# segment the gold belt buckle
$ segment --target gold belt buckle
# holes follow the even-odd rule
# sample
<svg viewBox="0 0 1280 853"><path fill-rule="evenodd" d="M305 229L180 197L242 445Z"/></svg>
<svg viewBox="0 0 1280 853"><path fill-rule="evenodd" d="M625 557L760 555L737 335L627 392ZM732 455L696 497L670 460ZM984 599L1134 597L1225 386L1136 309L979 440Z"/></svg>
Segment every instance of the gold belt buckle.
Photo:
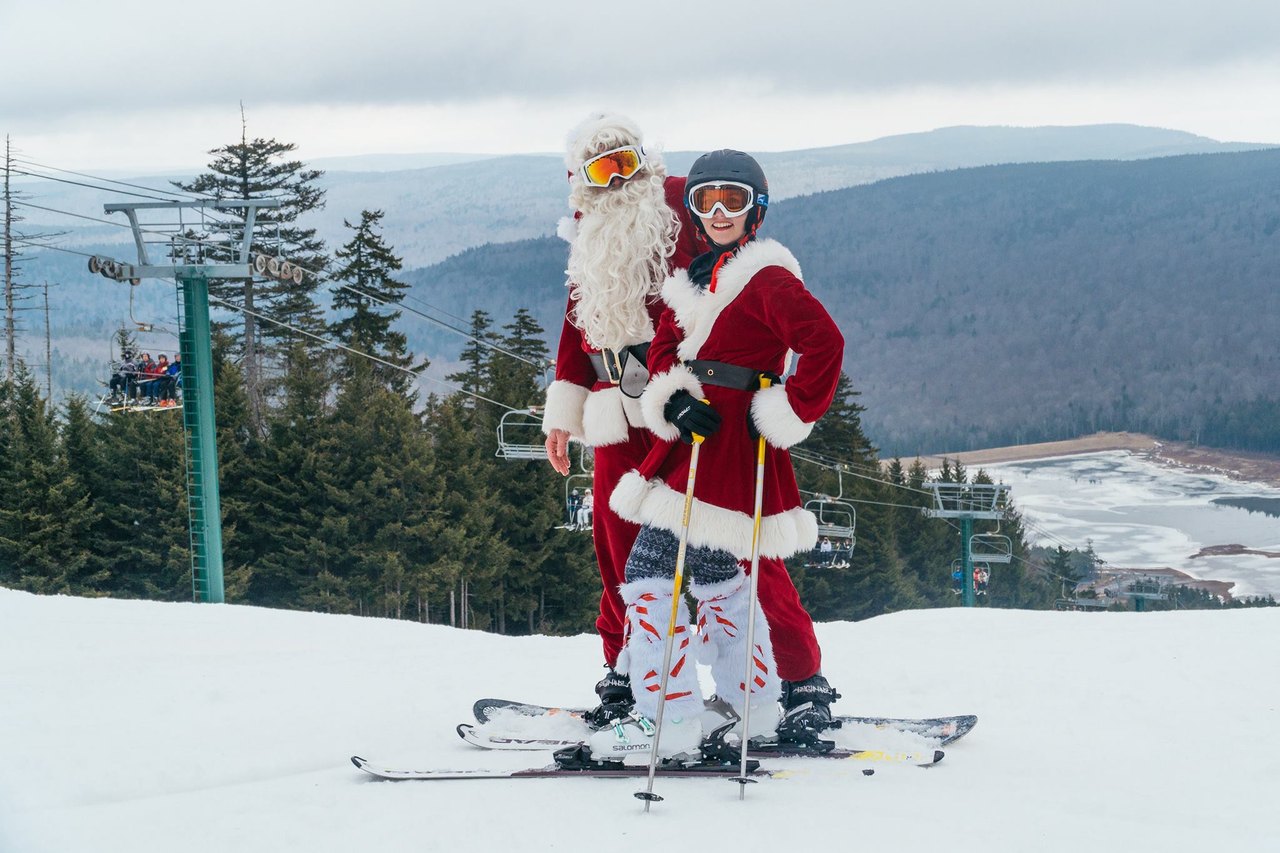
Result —
<svg viewBox="0 0 1280 853"><path fill-rule="evenodd" d="M623 368L622 360L618 352L610 349L605 348L601 350L602 361L607 378L611 384L618 385L621 383ZM612 369L609 361L612 360Z"/></svg>

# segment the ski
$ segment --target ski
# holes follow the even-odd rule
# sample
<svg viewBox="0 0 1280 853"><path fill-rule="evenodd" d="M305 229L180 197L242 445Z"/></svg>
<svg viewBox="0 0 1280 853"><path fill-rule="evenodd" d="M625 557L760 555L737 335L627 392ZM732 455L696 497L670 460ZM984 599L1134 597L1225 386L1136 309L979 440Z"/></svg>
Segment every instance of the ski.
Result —
<svg viewBox="0 0 1280 853"><path fill-rule="evenodd" d="M752 741L750 755L764 757L810 757L852 760L863 762L912 764L920 766L931 766L941 761L946 754L941 750L921 750L847 749L835 747L830 741L820 741L818 746L767 741ZM557 750L581 745L581 741L555 738L523 738L486 733L469 724L459 724L456 729L459 736L469 744L486 749L529 751L534 750Z"/></svg>
<svg viewBox="0 0 1280 853"><path fill-rule="evenodd" d="M400 769L379 764L358 756L352 756L351 761L355 767L378 779L398 781L404 780L516 779L582 777L623 778L645 777L649 774L647 765L629 765L618 763L594 762L579 766L567 766L555 763L543 767L511 770L488 770ZM655 774L662 776L709 777L729 778L739 776L740 768L737 763L712 762L692 764L659 764ZM768 778L774 776L774 771L762 769L757 761L748 761L748 776Z"/></svg>
<svg viewBox="0 0 1280 853"><path fill-rule="evenodd" d="M832 720L843 725L865 725L880 729L899 731L937 740L943 746L953 743L966 735L977 725L978 719L976 715L964 715L928 718L905 718L840 715ZM478 723L487 723L505 713L514 713L524 716L536 717L550 715L582 720L587 709L551 707L500 699L481 699L474 704L473 711ZM531 748L554 748L550 746L544 747L503 746L494 744L488 748L526 749Z"/></svg>

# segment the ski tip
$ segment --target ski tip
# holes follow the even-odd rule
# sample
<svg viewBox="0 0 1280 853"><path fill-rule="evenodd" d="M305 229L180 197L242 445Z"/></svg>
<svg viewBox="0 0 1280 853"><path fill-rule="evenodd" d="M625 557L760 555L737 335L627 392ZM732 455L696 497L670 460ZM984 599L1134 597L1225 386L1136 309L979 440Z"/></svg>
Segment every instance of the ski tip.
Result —
<svg viewBox="0 0 1280 853"><path fill-rule="evenodd" d="M469 724L463 723L456 726L456 731L460 738L468 741L468 734L475 728Z"/></svg>
<svg viewBox="0 0 1280 853"><path fill-rule="evenodd" d="M942 761L945 756L944 751L940 750L935 750L933 754L933 763L935 764Z"/></svg>
<svg viewBox="0 0 1280 853"><path fill-rule="evenodd" d="M364 769L364 766L368 763L366 759L358 756L351 756L350 760L356 768L360 769Z"/></svg>

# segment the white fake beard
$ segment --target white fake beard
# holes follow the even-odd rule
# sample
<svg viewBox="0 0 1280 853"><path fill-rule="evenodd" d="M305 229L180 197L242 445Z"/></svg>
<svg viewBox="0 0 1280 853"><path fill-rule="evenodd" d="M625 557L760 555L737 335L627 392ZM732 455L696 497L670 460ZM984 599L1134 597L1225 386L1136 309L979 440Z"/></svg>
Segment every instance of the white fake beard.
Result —
<svg viewBox="0 0 1280 853"><path fill-rule="evenodd" d="M606 189L577 186L571 195L570 205L583 212L569 256L568 271L573 305L571 319L592 347L615 349L650 339L653 329L645 302L658 293L667 274L669 260L674 253L678 221L666 202L663 175L656 170L643 177L639 175L620 186Z"/></svg>

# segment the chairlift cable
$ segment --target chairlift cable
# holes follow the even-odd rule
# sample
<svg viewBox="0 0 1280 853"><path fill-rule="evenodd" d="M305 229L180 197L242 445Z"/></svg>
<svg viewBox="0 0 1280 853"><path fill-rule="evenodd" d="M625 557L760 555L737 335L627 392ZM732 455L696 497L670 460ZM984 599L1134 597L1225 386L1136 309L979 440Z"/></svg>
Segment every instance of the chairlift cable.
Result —
<svg viewBox="0 0 1280 853"><path fill-rule="evenodd" d="M200 197L189 193L131 183L52 166L27 159L18 157L14 158L14 162L22 163L30 167L49 170L118 185L155 192L161 192L169 195L182 196L194 200L200 199Z"/></svg>
<svg viewBox="0 0 1280 853"><path fill-rule="evenodd" d="M551 363L546 360L540 362L531 360L484 340L477 338L466 331L401 303L394 303L411 313L465 337L494 351L534 366L545 369ZM13 173L110 192L115 192L158 201L173 201L161 197L113 189L38 173L14 169ZM183 195L194 200L217 200L168 190L155 190L151 188L41 164L36 164L32 161L23 161L32 163L42 169L47 169L76 175L94 180L174 195ZM312 276L320 283L330 282L385 305L389 303L380 300L375 296L352 286L324 277L324 272L311 269L299 264L294 265L304 272ZM233 245L184 237L139 227L140 232L160 235L173 239L178 239L187 244L196 244L218 249L233 249ZM107 224L129 228L129 225L31 204L29 206L47 211ZM222 220L209 216L216 225L237 224L232 220ZM285 197L260 196L266 199L276 198L277 200ZM457 319L456 315L448 314Z"/></svg>
<svg viewBox="0 0 1280 853"><path fill-rule="evenodd" d="M156 196L98 186L68 179L16 169L11 169L12 174L24 175L35 178L48 180L97 190L144 198L154 201L169 202L174 200Z"/></svg>
<svg viewBox="0 0 1280 853"><path fill-rule="evenodd" d="M331 340L262 314L211 295L209 301L239 312L253 316L264 321L316 340L330 347L343 350L353 354L402 372L419 379L423 379L442 385L451 390L497 406L510 411L524 411L467 390L447 383L424 374L384 360L372 355Z"/></svg>

